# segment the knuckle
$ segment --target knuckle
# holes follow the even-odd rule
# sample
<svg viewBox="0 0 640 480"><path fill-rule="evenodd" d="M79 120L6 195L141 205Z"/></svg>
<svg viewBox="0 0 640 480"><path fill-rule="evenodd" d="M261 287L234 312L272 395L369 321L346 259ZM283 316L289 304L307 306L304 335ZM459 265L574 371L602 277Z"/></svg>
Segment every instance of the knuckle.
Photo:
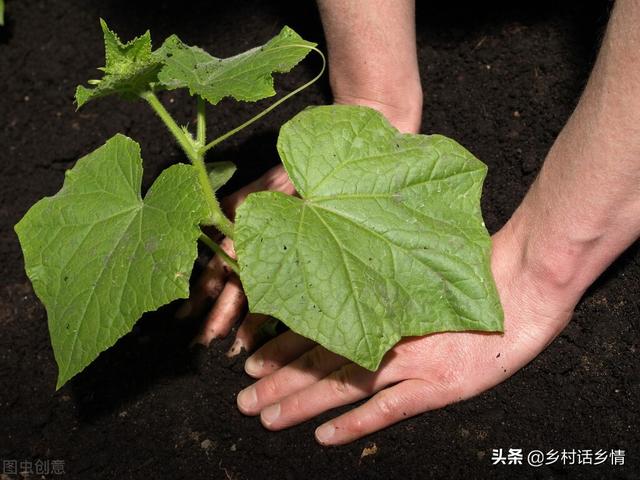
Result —
<svg viewBox="0 0 640 480"><path fill-rule="evenodd" d="M308 370L312 370L317 368L324 363L325 351L322 347L317 347L310 350L301 357L302 365L303 369Z"/></svg>
<svg viewBox="0 0 640 480"><path fill-rule="evenodd" d="M267 344L268 351L265 355L265 357L276 359L281 359L284 355L285 351L284 350L284 346L282 341L282 337L277 337Z"/></svg>
<svg viewBox="0 0 640 480"><path fill-rule="evenodd" d="M205 281L203 290L206 295L210 297L218 297L221 292L223 285L221 281L215 277L214 278L210 278Z"/></svg>
<svg viewBox="0 0 640 480"><path fill-rule="evenodd" d="M274 191L278 191L285 192L289 190L290 182L286 171L282 168L277 167L270 170L266 173L262 179L262 186L267 190Z"/></svg>
<svg viewBox="0 0 640 480"><path fill-rule="evenodd" d="M298 394L296 394L291 396L284 409L289 416L299 417L302 416L304 411L308 410L308 405L302 402L301 396Z"/></svg>
<svg viewBox="0 0 640 480"><path fill-rule="evenodd" d="M259 391L262 395L259 394L258 397L262 396L266 397L270 399L277 397L280 389L280 384L277 379L275 375L271 375L261 380L262 385L260 386L262 387Z"/></svg>
<svg viewBox="0 0 640 480"><path fill-rule="evenodd" d="M434 369L432 376L431 381L439 390L448 392L456 396L462 391L463 381L463 377L462 373L458 367L450 363L444 363Z"/></svg>
<svg viewBox="0 0 640 480"><path fill-rule="evenodd" d="M411 341L410 339L405 339L394 346L393 349L399 358L415 358L416 355L421 355L422 353L423 345L415 341Z"/></svg>
<svg viewBox="0 0 640 480"><path fill-rule="evenodd" d="M397 402L389 394L381 393L376 396L373 399L374 404L380 418L384 421L389 421L395 418L397 409Z"/></svg>
<svg viewBox="0 0 640 480"><path fill-rule="evenodd" d="M347 421L342 427L345 430L350 433L352 437L357 438L362 436L368 433L364 419L357 415L355 415Z"/></svg>
<svg viewBox="0 0 640 480"><path fill-rule="evenodd" d="M329 385L333 393L340 398L346 397L350 392L352 387L351 384L351 374L348 368L345 366L335 371L330 375L328 379Z"/></svg>
<svg viewBox="0 0 640 480"><path fill-rule="evenodd" d="M442 339L436 344L427 344L430 346L429 353L425 359L425 368L424 372L420 377L433 393L445 394L448 398L450 393L458 396L459 392L463 391L467 379L473 370L474 359L472 353L460 341L458 337L452 337L447 339ZM416 346L426 346L421 342L416 342Z"/></svg>
<svg viewBox="0 0 640 480"><path fill-rule="evenodd" d="M241 286L238 286L236 282L226 282L229 286L228 296L230 307L236 310L243 305L245 298L244 292Z"/></svg>

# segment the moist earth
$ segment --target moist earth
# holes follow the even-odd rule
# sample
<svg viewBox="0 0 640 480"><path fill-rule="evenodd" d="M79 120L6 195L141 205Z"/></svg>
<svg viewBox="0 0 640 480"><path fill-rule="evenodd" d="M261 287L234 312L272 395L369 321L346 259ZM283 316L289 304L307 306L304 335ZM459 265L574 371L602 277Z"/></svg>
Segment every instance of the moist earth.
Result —
<svg viewBox="0 0 640 480"><path fill-rule="evenodd" d="M95 101L76 113L73 103L74 86L98 75L103 55L99 16L126 40L150 28L157 46L171 32L220 56L228 56L265 42L287 24L324 47L321 26L313 2L213 2L38 0L8 1L6 25L0 29L0 185L0 459L12 461L63 460L66 478L81 479L442 478L640 478L639 401L640 396L639 311L640 252L636 243L584 295L569 326L539 357L502 384L476 398L413 418L346 446L325 449L313 441L314 428L339 410L277 434L266 431L255 418L243 417L235 407L235 394L251 381L242 371L244 358L226 359L229 340L216 341L210 349L187 348L199 322L174 320L175 303L141 319L132 332L59 391L55 392L56 368L48 335L45 312L28 283L13 226L35 201L60 189L65 169L119 131L140 142L145 164L145 187L166 166L185 159L147 106L115 99ZM482 205L488 228L493 233L505 223L532 183L550 146L575 106L594 60L611 5L607 1L475 2L418 2L417 24L420 65L425 94L423 130L454 137L490 166ZM224 191L229 192L258 176L277 161L275 142L279 125L306 106L330 103L330 92L326 78L277 109L258 124L227 141L212 157L236 162L241 169ZM553 465L534 468L524 465L491 465L492 450L625 449L625 466ZM269 99L256 105L224 101L209 114L210 132L225 132L270 103ZM320 66L315 58L276 80L280 92L289 91L312 77ZM183 123L193 124L194 103L181 93L164 93L161 98Z"/></svg>

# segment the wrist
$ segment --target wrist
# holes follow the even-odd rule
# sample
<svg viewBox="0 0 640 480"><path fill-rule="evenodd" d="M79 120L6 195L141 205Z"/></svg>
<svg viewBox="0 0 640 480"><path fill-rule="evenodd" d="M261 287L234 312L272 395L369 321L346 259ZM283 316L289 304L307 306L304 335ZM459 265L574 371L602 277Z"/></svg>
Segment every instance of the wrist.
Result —
<svg viewBox="0 0 640 480"><path fill-rule="evenodd" d="M580 222L580 218L558 217L549 213L558 211L546 203L544 207L536 203L535 184L524 201L499 233L508 236L511 240L511 247L517 253L514 257L516 264L515 269L534 286L536 291L545 302L559 302L558 306L572 309L589 287L615 259L621 253L630 245L632 239L624 229L620 230L606 222L597 223L593 221Z"/></svg>
<svg viewBox="0 0 640 480"><path fill-rule="evenodd" d="M601 112L602 100L588 88L574 113L552 147L539 174L524 199L503 230L516 240L520 258L520 267L547 290L565 297L570 295L577 302L584 292L616 258L640 236L640 206L638 161L640 157L640 150L636 148L640 133L632 129L636 123L623 115Z"/></svg>
<svg viewBox="0 0 640 480"><path fill-rule="evenodd" d="M366 75L361 72L357 75L365 78L358 78L350 76L343 72L340 76L332 76L331 81L334 103L338 104L366 106L377 110L385 116L390 123L403 133L416 133L420 131L422 116L423 94L417 70L404 75L399 74L392 76Z"/></svg>
<svg viewBox="0 0 640 480"><path fill-rule="evenodd" d="M521 205L511 218L499 233L509 238L510 247L513 253L514 271L519 272L521 277L526 279L535 289L545 301L553 301L556 297L564 300L569 297L576 303L591 282L584 280L581 269L588 254L588 244L572 240L561 233L545 227L537 215L532 215L526 211L526 205Z"/></svg>
<svg viewBox="0 0 640 480"><path fill-rule="evenodd" d="M509 317L508 312L518 312L515 317L505 318L505 329L518 330L527 335L536 335L536 332L544 331L548 341L555 337L567 324L582 294L567 283L567 278L571 276L570 268L559 261L558 265L565 265L562 269L558 269L542 255L532 249L522 224L515 220L516 214L500 230L492 236L492 248L491 265L494 278L505 314Z"/></svg>
<svg viewBox="0 0 640 480"><path fill-rule="evenodd" d="M335 103L363 105L379 110L399 131L415 133L420 129L422 106L422 93L417 56L415 28L415 2L411 0L394 1L344 2L329 0L318 0L318 5L327 42L329 79Z"/></svg>
<svg viewBox="0 0 640 480"><path fill-rule="evenodd" d="M380 100L373 96L368 96L338 95L334 96L334 103L340 105L359 105L372 108L382 113L389 122L402 133L417 133L421 130L422 110L422 94L416 95L411 98L384 100Z"/></svg>

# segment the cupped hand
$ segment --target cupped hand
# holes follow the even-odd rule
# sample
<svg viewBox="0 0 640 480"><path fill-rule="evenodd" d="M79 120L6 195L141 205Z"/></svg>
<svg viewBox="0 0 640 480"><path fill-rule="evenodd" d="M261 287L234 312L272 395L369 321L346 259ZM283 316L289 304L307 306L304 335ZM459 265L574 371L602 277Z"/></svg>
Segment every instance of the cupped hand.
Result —
<svg viewBox="0 0 640 480"><path fill-rule="evenodd" d="M577 299L554 291L518 265L518 249L504 231L494 236L492 267L505 312L504 335L472 332L435 334L422 337L406 337L387 354L376 372L369 371L290 331L268 342L246 361L245 371L259 380L239 393L237 400L239 409L246 415L259 415L264 426L271 430L280 430L303 422L331 409L371 397L367 402L317 428L315 437L323 445L344 444L386 427L400 420L471 397L503 381L535 357L564 327L570 318Z"/></svg>
<svg viewBox="0 0 640 480"><path fill-rule="evenodd" d="M207 346L213 339L227 336L236 321L245 309L246 299L240 281L220 256L215 255L205 268L191 292L191 296L176 313L177 318L202 315L209 306L214 302L205 319L201 329L194 341ZM233 219L237 208L250 193L267 190L282 192L288 194L294 194L295 190L283 167L279 165L266 172L263 176L222 200L221 205L226 214ZM238 354L241 348L252 348L257 330L267 317L248 314L238 331L237 338L229 354ZM227 254L235 258L233 243L229 238L224 238L219 244Z"/></svg>

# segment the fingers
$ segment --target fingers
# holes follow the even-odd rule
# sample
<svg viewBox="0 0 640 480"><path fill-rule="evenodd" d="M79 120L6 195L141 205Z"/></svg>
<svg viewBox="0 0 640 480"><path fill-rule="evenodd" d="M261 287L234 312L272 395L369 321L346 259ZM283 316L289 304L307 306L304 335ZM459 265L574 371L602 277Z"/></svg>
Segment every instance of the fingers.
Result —
<svg viewBox="0 0 640 480"><path fill-rule="evenodd" d="M245 369L246 373L255 378L261 378L270 374L290 363L315 346L315 342L299 335L290 330L278 336L264 345L256 352L245 361Z"/></svg>
<svg viewBox="0 0 640 480"><path fill-rule="evenodd" d="M222 200L222 206L225 211L233 220L235 216L235 210L246 198L250 193L267 190L272 191L279 191L291 195L295 193L295 189L289 179L287 174L282 165L279 165L267 171L264 175Z"/></svg>
<svg viewBox="0 0 640 480"><path fill-rule="evenodd" d="M261 420L264 426L271 430L278 430L292 426L334 408L358 401L369 396L390 384L392 380L385 370L372 372L353 363L349 363L336 370L318 382L283 399L278 403L273 404L262 410L261 415Z"/></svg>
<svg viewBox="0 0 640 480"><path fill-rule="evenodd" d="M231 270L221 258L220 256L216 255L209 262L202 273L194 289L192 290L190 298L179 308L175 315L178 319L201 315L210 301L215 300L221 293L230 274ZM219 244L225 252L232 257L235 258L233 243L230 239L226 238Z"/></svg>
<svg viewBox="0 0 640 480"><path fill-rule="evenodd" d="M251 351L255 348L256 344L260 339L260 331L265 322L271 318L268 315L248 313L238 329L234 343L227 353L228 358L238 355L243 349L246 351Z"/></svg>
<svg viewBox="0 0 640 480"><path fill-rule="evenodd" d="M249 415L258 415L263 408L278 402L283 398L315 383L348 362L345 358L328 351L323 347L317 346L307 352L291 363L260 380L239 393L237 399L238 406L242 413Z"/></svg>
<svg viewBox="0 0 640 480"><path fill-rule="evenodd" d="M237 276L233 275L229 278L223 290L206 319L200 334L196 337L195 341L204 345L208 346L213 339L223 337L228 334L236 320L242 312L246 303L246 299L240 281Z"/></svg>
<svg viewBox="0 0 640 480"><path fill-rule="evenodd" d="M246 305L246 300L239 281L235 276L230 276L230 269L217 254L207 265L190 297L176 313L176 317L181 318L200 315L212 299L218 299L206 320L200 333L193 341L207 345L215 338L226 336ZM281 164L280 165L269 170L260 178L223 200L223 206L233 219L237 206L252 192L263 190L281 191L292 194L296 192ZM265 320L260 317L251 317L228 353L230 357L240 352L242 348L253 348L256 339L255 328ZM220 245L226 253L235 258L232 240L225 238Z"/></svg>
<svg viewBox="0 0 640 480"><path fill-rule="evenodd" d="M453 403L457 399L453 393L431 385L424 380L410 379L389 388L382 390L362 405L322 425L316 429L315 435L318 442L324 445L338 445L345 444L382 429L406 418Z"/></svg>

